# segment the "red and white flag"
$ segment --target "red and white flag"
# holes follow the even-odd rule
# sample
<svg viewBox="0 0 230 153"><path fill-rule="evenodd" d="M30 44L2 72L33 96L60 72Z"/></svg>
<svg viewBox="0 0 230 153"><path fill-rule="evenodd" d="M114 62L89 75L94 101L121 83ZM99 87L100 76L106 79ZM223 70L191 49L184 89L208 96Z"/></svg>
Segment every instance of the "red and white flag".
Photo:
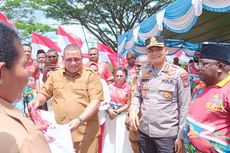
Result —
<svg viewBox="0 0 230 153"><path fill-rule="evenodd" d="M111 63L116 71L117 69L119 64L118 61L119 58L118 53L113 53L115 54L108 54L109 60L110 58Z"/></svg>
<svg viewBox="0 0 230 153"><path fill-rule="evenodd" d="M61 49L50 39L48 38L33 32L32 33L32 46L33 50L32 55L33 58L37 58L36 57L37 50L42 49L46 52L50 49L55 49L60 53L61 53Z"/></svg>
<svg viewBox="0 0 230 153"><path fill-rule="evenodd" d="M63 49L69 44L75 44L79 46L81 48L83 44L83 41L78 37L73 34L66 31L60 26L58 26L57 34L58 38L58 45Z"/></svg>
<svg viewBox="0 0 230 153"><path fill-rule="evenodd" d="M111 49L110 47L105 45L98 42L97 43L97 48L99 52L99 54L100 58L99 56L100 61L107 62L107 63L111 63L116 70L118 66L118 54Z"/></svg>
<svg viewBox="0 0 230 153"><path fill-rule="evenodd" d="M12 27L16 27L13 25L13 22L12 24L4 14L3 12L0 12L0 21L3 22Z"/></svg>

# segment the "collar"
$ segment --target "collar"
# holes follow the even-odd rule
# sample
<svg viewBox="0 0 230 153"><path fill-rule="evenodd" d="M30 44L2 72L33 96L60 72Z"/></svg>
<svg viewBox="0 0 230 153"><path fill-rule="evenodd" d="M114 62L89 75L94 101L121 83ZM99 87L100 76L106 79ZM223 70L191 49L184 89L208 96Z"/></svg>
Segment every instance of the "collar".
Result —
<svg viewBox="0 0 230 153"><path fill-rule="evenodd" d="M1 98L0 99L0 113L3 113L9 116L15 117L19 118L23 116L22 115L19 111L19 110L12 106L12 104L8 102Z"/></svg>
<svg viewBox="0 0 230 153"><path fill-rule="evenodd" d="M115 87L123 89L126 88L127 84L126 82L121 86L117 86L116 82L115 81L113 85L115 86Z"/></svg>
<svg viewBox="0 0 230 153"><path fill-rule="evenodd" d="M26 119L23 115L17 108L13 107L11 103L8 102L1 98L0 99L0 113L5 114L5 115L10 117L14 119L17 119L19 123L20 124L24 127L27 132L29 133L29 132L31 128L31 123L25 120Z"/></svg>
<svg viewBox="0 0 230 153"><path fill-rule="evenodd" d="M216 84L216 86L220 87L224 87L230 80L230 72L229 72L227 77L225 78L221 81Z"/></svg>
<svg viewBox="0 0 230 153"><path fill-rule="evenodd" d="M72 77L77 76L81 76L83 72L84 67L83 65L82 69L77 72L76 75L75 75ZM62 67L61 72L63 75L67 75L70 76L65 68L63 68ZM67 72L67 73L66 74L66 72Z"/></svg>

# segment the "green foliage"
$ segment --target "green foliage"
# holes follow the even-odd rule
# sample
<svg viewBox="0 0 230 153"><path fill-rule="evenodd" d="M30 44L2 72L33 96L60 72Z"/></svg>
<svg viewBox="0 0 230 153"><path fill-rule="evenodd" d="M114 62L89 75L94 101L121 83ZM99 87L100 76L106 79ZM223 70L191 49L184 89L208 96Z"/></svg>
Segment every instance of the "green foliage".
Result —
<svg viewBox="0 0 230 153"><path fill-rule="evenodd" d="M55 31L56 29L44 24L39 23L35 23L31 21L27 22L26 22L19 20L14 23L14 24L18 29L22 29L22 30L21 34L24 39L24 40L30 37L30 34L33 32L41 33L45 33L49 31Z"/></svg>
<svg viewBox="0 0 230 153"><path fill-rule="evenodd" d="M146 18L155 13L161 9L174 0L109 0L7 0L6 4L3 10L15 10L7 13L11 18L15 17L15 13L24 19L18 18L22 21L28 21L25 19L33 19L33 10L40 10L44 12L47 17L54 19L64 24L73 24L80 23L104 44L109 46L115 50L116 50L117 46L116 40L118 35L133 28L136 25L141 22ZM43 30L52 30L46 28ZM32 24L36 26L36 23Z"/></svg>

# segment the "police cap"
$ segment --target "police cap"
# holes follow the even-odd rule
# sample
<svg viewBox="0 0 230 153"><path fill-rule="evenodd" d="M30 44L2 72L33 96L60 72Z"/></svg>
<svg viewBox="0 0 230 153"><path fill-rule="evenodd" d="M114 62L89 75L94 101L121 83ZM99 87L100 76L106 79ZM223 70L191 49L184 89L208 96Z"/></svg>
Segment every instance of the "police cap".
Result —
<svg viewBox="0 0 230 153"><path fill-rule="evenodd" d="M164 37L160 36L154 36L149 38L144 42L146 43L146 47L147 49L153 46L164 47L165 45L165 41Z"/></svg>

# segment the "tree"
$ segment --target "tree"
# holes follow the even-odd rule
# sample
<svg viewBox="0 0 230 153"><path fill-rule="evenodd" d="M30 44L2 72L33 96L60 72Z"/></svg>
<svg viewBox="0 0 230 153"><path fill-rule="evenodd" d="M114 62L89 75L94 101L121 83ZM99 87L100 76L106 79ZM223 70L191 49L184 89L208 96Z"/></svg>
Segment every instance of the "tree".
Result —
<svg viewBox="0 0 230 153"><path fill-rule="evenodd" d="M52 27L41 22L38 22L35 20L36 18L34 14L35 13L33 9L28 1L25 1L25 4L23 0L1 0L3 1L0 10L4 12L10 20L11 21L12 21L18 30L20 35L23 39L25 41L29 41L31 36L32 31L33 32L36 32L42 34L46 34L44 33L55 31L56 29Z"/></svg>
<svg viewBox="0 0 230 153"><path fill-rule="evenodd" d="M117 46L116 40L118 35L133 28L136 25L141 22L146 18L155 13L164 7L168 4L174 0L171 0L117 0L8 0L6 3L6 9L13 8L18 8L24 5L23 9L26 9L24 13L27 11L31 12L31 8L43 11L46 15L46 16L59 21L66 24L74 24L79 23L82 25L101 41L103 44L107 45L116 50ZM12 5L13 2L16 3L15 1L17 1L17 5Z"/></svg>

